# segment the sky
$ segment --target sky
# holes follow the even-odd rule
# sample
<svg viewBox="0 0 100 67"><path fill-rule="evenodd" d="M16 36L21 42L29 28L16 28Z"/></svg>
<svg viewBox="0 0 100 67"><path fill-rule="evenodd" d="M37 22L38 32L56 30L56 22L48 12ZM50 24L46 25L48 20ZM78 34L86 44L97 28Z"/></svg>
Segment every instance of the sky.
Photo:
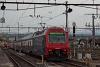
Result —
<svg viewBox="0 0 100 67"><path fill-rule="evenodd" d="M46 23L46 27L48 26L52 26L65 27L66 25L66 15L61 13L64 13L66 11L66 7L64 6L54 6L42 8L36 8L35 10L35 14L34 13L34 9L22 10L16 10L17 8L16 4L4 4L6 7L6 9L14 9L12 10L0 10L0 17L1 19L4 15L5 21L5 23L4 24L0 23L0 27L8 27L6 26L13 27L18 27L18 22L19 24L19 26L28 27L39 27L42 26L38 23ZM69 9L70 7L73 11L70 13L68 13L68 26L69 28L72 27L72 23L74 22L76 23L76 27L79 28L86 28L86 26L85 26L87 22L87 26L90 22L90 25L92 25L92 15L86 15L89 14L94 14L92 13L96 14L97 12L97 10L95 9L88 8L76 6L70 6L72 5L68 6ZM100 0L94 0L94 3L93 0L60 0L56 0L56 3L66 3L66 1L68 1L68 4L94 4L92 3L96 4L99 4L100 2ZM22 1L27 2L43 3L48 3L48 0L0 0L0 1L13 2L24 2ZM32 5L26 4L28 5L24 5L20 4L22 5L18 5L18 9L34 8L34 5L30 4ZM38 29L29 29L29 32L28 29L24 29L20 28L19 32L22 33L30 32L34 32ZM95 20L95 26L99 24L100 18L99 20L99 16L98 17L96 16L97 18ZM0 29L1 32L9 32L9 29L5 28L7 29ZM11 32L16 32L17 34L18 30L19 29L10 29ZM35 7L40 7L47 6L49 5L35 5ZM55 0L49 0L49 3L55 3ZM96 8L96 6L85 6L88 7ZM39 15L43 18L38 17L37 19L36 15L37 16ZM80 32L82 30L78 29L80 30L76 30ZM32 17L28 16L31 15L34 17ZM98 13L99 15L99 10L98 9ZM0 2L0 6L2 5ZM99 5L98 8L100 8ZM87 29L86 31L88 31ZM35 18L34 16L35 15Z"/></svg>

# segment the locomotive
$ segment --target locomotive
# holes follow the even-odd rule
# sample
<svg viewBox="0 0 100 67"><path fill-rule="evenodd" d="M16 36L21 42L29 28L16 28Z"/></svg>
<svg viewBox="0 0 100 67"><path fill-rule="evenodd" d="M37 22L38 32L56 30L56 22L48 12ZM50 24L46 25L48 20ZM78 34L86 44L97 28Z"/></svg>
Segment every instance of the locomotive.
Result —
<svg viewBox="0 0 100 67"><path fill-rule="evenodd" d="M22 38L18 40L13 42L13 48L15 48L17 50L22 51L28 53L32 53L34 55L39 56L43 55L46 59L51 60L66 60L64 59L68 58L68 35L64 30L63 28L57 27L50 27L52 28L48 28L42 31L38 31L33 34L31 34Z"/></svg>

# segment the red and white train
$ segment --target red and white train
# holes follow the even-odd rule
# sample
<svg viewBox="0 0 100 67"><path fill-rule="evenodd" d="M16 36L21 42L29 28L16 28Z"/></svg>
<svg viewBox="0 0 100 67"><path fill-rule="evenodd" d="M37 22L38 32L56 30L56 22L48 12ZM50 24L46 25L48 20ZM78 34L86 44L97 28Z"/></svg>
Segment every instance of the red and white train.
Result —
<svg viewBox="0 0 100 67"><path fill-rule="evenodd" d="M68 35L64 30L63 28L57 27L50 27L52 28L48 28L42 31L35 32L34 34L31 34L22 38L17 41L15 41L13 42L13 46L11 46L17 50L25 52L35 54L33 55L39 56L44 55L44 57L50 60L66 60L64 59L68 58L68 50L69 52L68 48L69 50L68 45Z"/></svg>

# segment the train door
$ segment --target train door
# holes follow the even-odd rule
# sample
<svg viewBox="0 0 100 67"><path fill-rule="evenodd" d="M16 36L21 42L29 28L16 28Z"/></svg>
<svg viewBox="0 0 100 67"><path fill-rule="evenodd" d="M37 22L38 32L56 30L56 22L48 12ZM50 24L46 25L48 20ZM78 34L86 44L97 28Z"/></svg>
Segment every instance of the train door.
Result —
<svg viewBox="0 0 100 67"><path fill-rule="evenodd" d="M28 46L27 44L28 54L31 50L31 40L32 39L28 40Z"/></svg>
<svg viewBox="0 0 100 67"><path fill-rule="evenodd" d="M28 46L27 50L28 48L28 53L31 52L32 47L31 49L32 46L31 45L32 40L30 40L32 39L28 40L28 43L27 48Z"/></svg>
<svg viewBox="0 0 100 67"><path fill-rule="evenodd" d="M21 51L21 42L18 43L18 49L20 53Z"/></svg>
<svg viewBox="0 0 100 67"><path fill-rule="evenodd" d="M45 55L46 51L46 47L45 40L45 36L43 36L42 45L43 55Z"/></svg>
<svg viewBox="0 0 100 67"><path fill-rule="evenodd" d="M23 44L21 40L21 53L23 49Z"/></svg>
<svg viewBox="0 0 100 67"><path fill-rule="evenodd" d="M32 45L31 43L32 47L31 49L33 54L34 54L34 39L32 37Z"/></svg>

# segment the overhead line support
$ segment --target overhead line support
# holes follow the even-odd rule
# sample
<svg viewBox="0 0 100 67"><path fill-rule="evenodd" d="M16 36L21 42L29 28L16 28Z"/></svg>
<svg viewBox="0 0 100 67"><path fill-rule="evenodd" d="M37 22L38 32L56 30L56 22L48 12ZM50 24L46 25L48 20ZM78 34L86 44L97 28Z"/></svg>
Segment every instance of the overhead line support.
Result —
<svg viewBox="0 0 100 67"><path fill-rule="evenodd" d="M65 4L63 3L38 3L26 2L6 2L0 1L0 3L13 4L34 4L47 5L66 5L66 3ZM100 4L67 4L68 5L78 6L78 5L91 6L100 6Z"/></svg>
<svg viewBox="0 0 100 67"><path fill-rule="evenodd" d="M48 5L65 5L67 4L59 3L37 3L25 2L0 2L0 3L13 4L35 4Z"/></svg>

